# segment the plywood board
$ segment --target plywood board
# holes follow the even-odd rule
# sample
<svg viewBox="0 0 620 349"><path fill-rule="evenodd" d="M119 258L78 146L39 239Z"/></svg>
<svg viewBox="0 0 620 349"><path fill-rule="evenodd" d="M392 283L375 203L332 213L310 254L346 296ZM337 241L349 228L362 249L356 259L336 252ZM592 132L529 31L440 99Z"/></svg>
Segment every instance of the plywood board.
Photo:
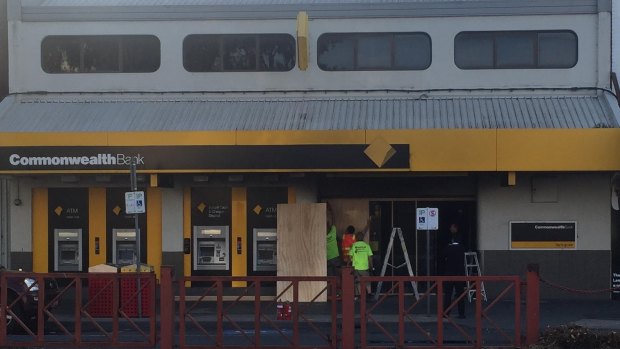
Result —
<svg viewBox="0 0 620 349"><path fill-rule="evenodd" d="M278 237L277 248L278 254L277 263L278 267L277 276L325 276L327 271L326 266L326 204L299 203L301 204L279 204L277 210L277 225ZM306 282L299 285L299 302L306 302L315 298L326 286L325 282ZM293 301L293 292L292 287L279 298L283 301ZM284 282L278 282L277 291L279 295L289 284ZM327 300L324 292L318 300L323 301Z"/></svg>
<svg viewBox="0 0 620 349"><path fill-rule="evenodd" d="M330 199L328 202L332 210L334 218L334 223L337 228L338 234L340 237L349 225L353 225L356 232L363 231L368 222L369 216L369 200L365 199Z"/></svg>

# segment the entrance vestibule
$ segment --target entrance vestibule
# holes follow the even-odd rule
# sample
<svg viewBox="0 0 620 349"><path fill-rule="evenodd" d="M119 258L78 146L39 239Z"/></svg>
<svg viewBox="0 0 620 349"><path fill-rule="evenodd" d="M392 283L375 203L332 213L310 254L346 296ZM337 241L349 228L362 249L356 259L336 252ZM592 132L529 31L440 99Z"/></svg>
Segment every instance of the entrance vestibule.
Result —
<svg viewBox="0 0 620 349"><path fill-rule="evenodd" d="M442 251L451 239L449 228L451 224L456 223L459 227L459 237L460 243L464 244L466 250L475 251L477 246L476 227L476 201L458 200L405 200L374 200L369 202L369 209L371 220L368 240L374 252L373 258L376 274L380 272L387 251L392 229L396 227L401 228L414 274L419 276L443 274L443 266L441 260ZM407 267L396 268L405 264L405 260L399 239L395 239L393 248L388 260L385 275L393 276L408 275ZM416 230L416 209L427 208L437 208L439 213L439 230L434 230ZM429 250L427 254L427 235L429 239ZM387 290L390 285L384 285L383 290ZM425 285L419 285L420 289L424 290Z"/></svg>

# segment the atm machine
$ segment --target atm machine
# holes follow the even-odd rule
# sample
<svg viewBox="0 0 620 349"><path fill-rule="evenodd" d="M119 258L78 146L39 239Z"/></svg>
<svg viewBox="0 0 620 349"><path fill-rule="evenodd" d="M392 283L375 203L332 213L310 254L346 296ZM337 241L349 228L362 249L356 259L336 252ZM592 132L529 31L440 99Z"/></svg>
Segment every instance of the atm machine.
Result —
<svg viewBox="0 0 620 349"><path fill-rule="evenodd" d="M65 271L69 272L74 271L82 271L82 260L80 252L82 248L82 229L54 229L54 271Z"/></svg>
<svg viewBox="0 0 620 349"><path fill-rule="evenodd" d="M253 228L253 271L277 271L277 234L276 229L269 229Z"/></svg>
<svg viewBox="0 0 620 349"><path fill-rule="evenodd" d="M194 270L229 270L230 261L229 250L229 226L194 226L193 233L193 244L194 248L193 259Z"/></svg>
<svg viewBox="0 0 620 349"><path fill-rule="evenodd" d="M136 263L137 254L136 231L135 229L113 229L112 245L112 263L121 266Z"/></svg>

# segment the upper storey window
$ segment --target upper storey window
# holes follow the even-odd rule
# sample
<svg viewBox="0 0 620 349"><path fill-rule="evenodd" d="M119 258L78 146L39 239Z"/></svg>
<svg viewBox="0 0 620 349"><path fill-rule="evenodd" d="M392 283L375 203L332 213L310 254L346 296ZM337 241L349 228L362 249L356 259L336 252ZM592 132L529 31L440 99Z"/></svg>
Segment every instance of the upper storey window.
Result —
<svg viewBox="0 0 620 349"><path fill-rule="evenodd" d="M330 33L321 35L318 40L318 66L324 71L360 71L383 70L425 70L431 65L431 40L427 33L415 33Z"/></svg>
<svg viewBox="0 0 620 349"><path fill-rule="evenodd" d="M42 43L42 69L47 73L147 73L157 71L160 65L160 42L157 37L150 35L98 35L96 36L47 36Z"/></svg>
<svg viewBox="0 0 620 349"><path fill-rule="evenodd" d="M295 65L296 44L293 36L286 34L194 34L186 37L183 43L183 64L186 70L190 72L257 71L290 71Z"/></svg>
<svg viewBox="0 0 620 349"><path fill-rule="evenodd" d="M577 64L577 35L571 31L497 31L495 32L462 32L457 35L454 42L455 64L462 69L532 69L571 68Z"/></svg>

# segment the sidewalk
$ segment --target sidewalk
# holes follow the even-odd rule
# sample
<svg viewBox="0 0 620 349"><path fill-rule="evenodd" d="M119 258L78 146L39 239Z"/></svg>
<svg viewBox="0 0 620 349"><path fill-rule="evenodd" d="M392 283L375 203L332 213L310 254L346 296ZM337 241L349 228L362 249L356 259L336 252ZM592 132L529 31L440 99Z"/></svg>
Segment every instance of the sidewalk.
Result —
<svg viewBox="0 0 620 349"><path fill-rule="evenodd" d="M601 301L587 300L555 300L553 301L542 301L540 307L540 321L541 329L563 325L573 324L597 330L620 330L620 301L605 300Z"/></svg>

